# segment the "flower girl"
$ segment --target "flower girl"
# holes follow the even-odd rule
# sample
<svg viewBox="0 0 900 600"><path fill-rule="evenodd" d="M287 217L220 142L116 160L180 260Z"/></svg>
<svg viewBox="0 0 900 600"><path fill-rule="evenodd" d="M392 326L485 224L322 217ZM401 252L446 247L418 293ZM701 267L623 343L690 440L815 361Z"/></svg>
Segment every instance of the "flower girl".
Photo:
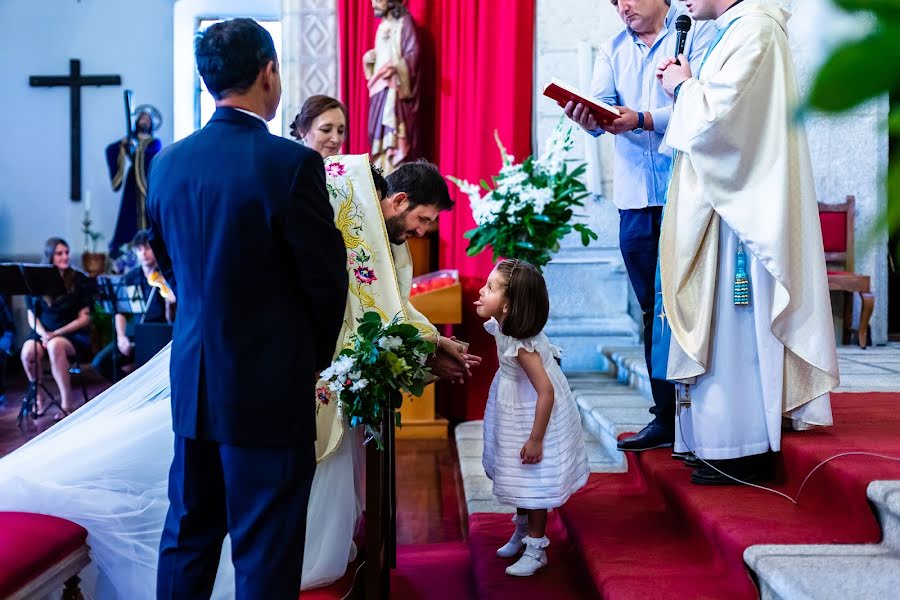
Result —
<svg viewBox="0 0 900 600"><path fill-rule="evenodd" d="M550 544L545 534L548 509L559 507L588 480L589 469L578 410L566 379L556 361L558 350L542 331L548 318L549 304L547 288L541 273L531 264L517 260L503 260L495 266L475 303L477 315L488 319L484 328L496 338L500 366L491 386L484 419L484 444L483 465L488 476L493 482L493 493L499 503L516 507L515 530L508 543L498 549L497 556L510 559L525 550L520 559L505 570L508 575L530 576L547 565L545 548Z"/></svg>

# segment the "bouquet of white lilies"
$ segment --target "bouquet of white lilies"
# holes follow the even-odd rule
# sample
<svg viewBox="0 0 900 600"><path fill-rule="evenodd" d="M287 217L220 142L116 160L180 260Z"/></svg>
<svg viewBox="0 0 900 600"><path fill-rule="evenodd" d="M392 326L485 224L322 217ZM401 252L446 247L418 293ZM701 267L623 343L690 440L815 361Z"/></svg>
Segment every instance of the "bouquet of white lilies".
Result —
<svg viewBox="0 0 900 600"><path fill-rule="evenodd" d="M521 163L514 163L495 131L495 138L502 156L502 167L497 176L493 178L494 188L482 179L481 186L452 177L448 178L469 196L472 213L477 226L464 234L470 242L467 252L472 257L491 245L495 260L501 257L522 259L540 268L547 264L559 247L559 241L573 230L580 232L582 244L586 246L599 236L583 223L572 223L574 207L583 206L583 199L589 195L580 177L587 167L582 164L569 171L564 154L573 147L572 130L561 120L546 144L544 152L537 158L529 156Z"/></svg>

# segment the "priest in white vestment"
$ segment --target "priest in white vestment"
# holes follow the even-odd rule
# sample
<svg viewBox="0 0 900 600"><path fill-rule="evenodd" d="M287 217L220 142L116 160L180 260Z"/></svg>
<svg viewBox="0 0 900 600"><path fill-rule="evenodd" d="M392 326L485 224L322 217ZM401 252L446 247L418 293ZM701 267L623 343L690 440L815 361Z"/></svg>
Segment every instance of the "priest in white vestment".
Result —
<svg viewBox="0 0 900 600"><path fill-rule="evenodd" d="M679 408L676 423L676 451L691 452L720 469L702 465L691 476L699 484L733 484L720 470L744 480L761 480L767 475L770 452L780 451L782 421L798 429L832 424L829 394L839 383L831 310L815 191L806 136L793 118L798 92L786 31L787 12L763 0L687 0L690 15L697 20L715 20L718 33L696 74L685 59L676 65L671 58L660 65L659 78L675 104L663 145L676 154L660 240L660 285L662 306L656 324L671 340L663 359L667 379L679 384Z"/></svg>

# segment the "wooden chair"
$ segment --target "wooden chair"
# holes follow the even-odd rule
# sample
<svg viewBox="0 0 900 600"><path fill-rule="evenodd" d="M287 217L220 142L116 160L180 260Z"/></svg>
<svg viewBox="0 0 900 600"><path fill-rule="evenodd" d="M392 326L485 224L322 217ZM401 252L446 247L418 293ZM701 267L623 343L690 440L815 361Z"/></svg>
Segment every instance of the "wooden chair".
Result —
<svg viewBox="0 0 900 600"><path fill-rule="evenodd" d="M854 231L855 197L851 195L841 204L818 204L828 276L829 290L844 293L844 309L842 331L842 344L850 344L853 312L853 294L859 294L861 301L861 308L858 332L858 343L861 348L867 348L869 331L869 322L874 309L874 297L871 293L870 276L854 273Z"/></svg>

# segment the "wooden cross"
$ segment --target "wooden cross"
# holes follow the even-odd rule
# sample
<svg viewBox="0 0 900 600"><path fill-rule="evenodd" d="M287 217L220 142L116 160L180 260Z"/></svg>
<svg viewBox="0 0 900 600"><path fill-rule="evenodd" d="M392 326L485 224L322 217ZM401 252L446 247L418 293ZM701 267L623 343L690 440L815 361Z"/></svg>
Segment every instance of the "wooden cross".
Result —
<svg viewBox="0 0 900 600"><path fill-rule="evenodd" d="M36 87L45 87L68 86L70 90L70 155L71 201L81 201L81 86L98 86L121 85L121 78L117 75L105 75L85 76L81 75L80 59L70 59L70 75L44 76L29 76L29 85Z"/></svg>

